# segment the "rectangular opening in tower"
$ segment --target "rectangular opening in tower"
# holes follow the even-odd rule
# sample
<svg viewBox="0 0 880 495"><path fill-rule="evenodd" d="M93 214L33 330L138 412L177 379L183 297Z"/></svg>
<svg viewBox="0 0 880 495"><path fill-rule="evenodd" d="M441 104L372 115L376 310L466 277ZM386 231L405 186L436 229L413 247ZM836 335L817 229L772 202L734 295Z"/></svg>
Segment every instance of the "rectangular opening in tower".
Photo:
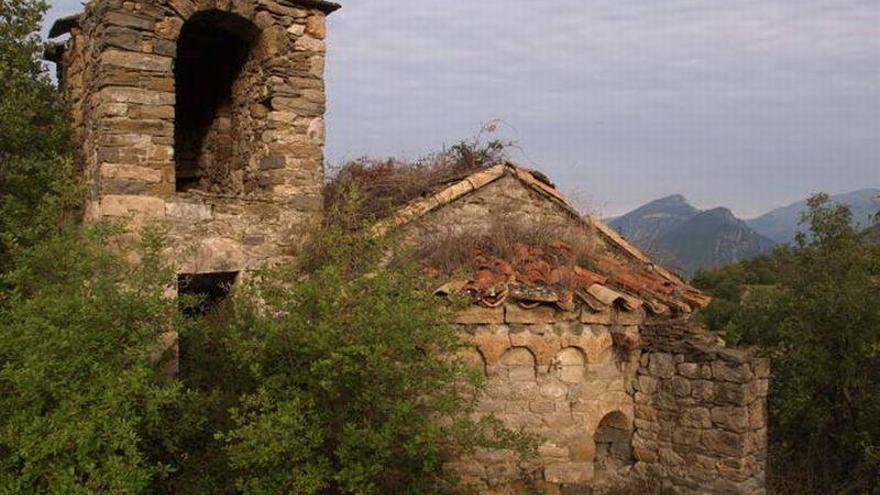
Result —
<svg viewBox="0 0 880 495"><path fill-rule="evenodd" d="M178 274L178 293L180 300L179 306L182 313L189 317L203 316L216 308L228 295L238 276L238 272L216 272L214 273L186 274Z"/></svg>

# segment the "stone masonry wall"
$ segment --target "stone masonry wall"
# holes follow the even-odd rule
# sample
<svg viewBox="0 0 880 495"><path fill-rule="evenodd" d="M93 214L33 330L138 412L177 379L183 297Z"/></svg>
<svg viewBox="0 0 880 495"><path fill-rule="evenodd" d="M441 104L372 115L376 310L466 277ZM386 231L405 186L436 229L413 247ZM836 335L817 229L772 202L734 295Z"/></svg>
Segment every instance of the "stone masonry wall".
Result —
<svg viewBox="0 0 880 495"><path fill-rule="evenodd" d="M744 351L725 349L709 341L706 335L682 325L647 325L642 328L642 337L645 350L640 359L635 398L635 432L633 443L637 474L662 480L680 493L707 494L765 494L764 483L767 439L766 400L770 362Z"/></svg>
<svg viewBox="0 0 880 495"><path fill-rule="evenodd" d="M616 466L621 473L595 473L597 455L595 434L604 418L619 417L624 446L631 444L634 405L631 393L638 360L637 354L621 355L615 351L612 332L637 332L636 327L612 327L571 322L549 324L461 325L475 347L469 354L470 361L486 371L487 388L478 409L480 414L493 414L512 428L523 428L541 436L538 459L525 465L519 465L513 453L493 451L479 451L471 458L463 459L455 465L466 482L475 486L480 493L496 494L522 492L526 479L532 479L533 487L557 494L559 489L584 490L599 475L626 476L631 462ZM633 457L626 446L624 457Z"/></svg>
<svg viewBox="0 0 880 495"><path fill-rule="evenodd" d="M238 271L256 267L265 262L293 256L321 214L321 189L323 177L325 16L336 6L313 0L299 3L277 0L93 0L72 29L61 63L62 81L71 102L84 177L90 192L84 213L87 221L109 218L133 218L136 226L155 219L170 226L173 250L169 254L191 270L213 271L221 258L228 269ZM175 66L180 33L188 21L197 18L224 31L234 24L252 26L256 35L243 69L234 83L226 110L220 108L206 138L206 156L220 157L219 169L227 172L221 179L184 192L176 188L175 124L180 103L176 95ZM217 129L235 127L235 139L223 138ZM231 140L229 153L219 152L222 142Z"/></svg>

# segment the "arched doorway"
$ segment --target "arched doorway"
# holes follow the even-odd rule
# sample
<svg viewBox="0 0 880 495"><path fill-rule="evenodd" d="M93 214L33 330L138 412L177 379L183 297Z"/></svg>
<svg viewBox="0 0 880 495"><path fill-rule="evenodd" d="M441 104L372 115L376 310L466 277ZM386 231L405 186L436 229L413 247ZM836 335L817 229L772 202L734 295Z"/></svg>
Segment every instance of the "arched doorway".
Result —
<svg viewBox="0 0 880 495"><path fill-rule="evenodd" d="M635 461L632 452L632 438L633 432L631 419L619 411L613 411L602 418L593 436L595 444L594 473L594 483L602 483L611 480L618 476L625 474L626 469L633 465Z"/></svg>
<svg viewBox="0 0 880 495"><path fill-rule="evenodd" d="M176 190L181 191L196 189L217 192L239 192L245 158L235 150L243 137L237 135L238 120L243 113L248 111L243 92L247 91L247 84L235 84L241 78L260 30L246 18L226 12L211 10L196 13L182 26L177 45L177 54L174 70L176 97L174 140Z"/></svg>

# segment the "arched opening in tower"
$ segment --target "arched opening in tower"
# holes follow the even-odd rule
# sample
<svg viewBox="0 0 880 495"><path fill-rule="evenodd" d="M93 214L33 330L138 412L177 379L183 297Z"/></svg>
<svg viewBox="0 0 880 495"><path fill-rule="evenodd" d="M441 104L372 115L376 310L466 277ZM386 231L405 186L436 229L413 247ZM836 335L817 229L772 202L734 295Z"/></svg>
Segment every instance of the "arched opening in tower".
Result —
<svg viewBox="0 0 880 495"><path fill-rule="evenodd" d="M239 145L243 139L239 117L247 112L248 72L253 70L248 68L252 48L259 33L258 28L248 20L234 14L213 10L194 14L182 27L177 44L177 56L174 69L176 97L174 140L176 190L181 191L196 189L211 192L236 193L240 188L246 159Z"/></svg>

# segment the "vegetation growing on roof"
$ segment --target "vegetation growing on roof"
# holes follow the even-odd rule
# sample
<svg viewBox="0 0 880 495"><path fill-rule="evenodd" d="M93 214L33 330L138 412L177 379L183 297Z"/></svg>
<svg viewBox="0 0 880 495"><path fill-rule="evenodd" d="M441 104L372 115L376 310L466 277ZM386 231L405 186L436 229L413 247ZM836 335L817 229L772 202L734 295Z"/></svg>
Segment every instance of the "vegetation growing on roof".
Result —
<svg viewBox="0 0 880 495"><path fill-rule="evenodd" d="M359 196L357 210L349 213L355 217L347 219L360 223L366 220L375 220L389 216L395 209L415 199L426 196L443 186L464 178L472 173L505 161L510 143L498 140L485 141L482 132L475 138L461 142L439 153L434 153L412 161L390 158L382 160L362 158L346 163L333 172L323 191L325 211L332 211L348 200L354 190ZM485 132L494 132L494 126L486 126ZM329 215L329 220L340 220Z"/></svg>
<svg viewBox="0 0 880 495"><path fill-rule="evenodd" d="M463 267L471 268L492 259L512 260L526 256L528 252L546 254L553 266L566 265L577 265L591 270L596 270L595 257L600 248L584 229L573 226L571 222L561 221L538 222L511 216L494 215L486 220L487 226L486 230L448 228L420 239L413 254L420 265L433 274L442 277L452 277Z"/></svg>

